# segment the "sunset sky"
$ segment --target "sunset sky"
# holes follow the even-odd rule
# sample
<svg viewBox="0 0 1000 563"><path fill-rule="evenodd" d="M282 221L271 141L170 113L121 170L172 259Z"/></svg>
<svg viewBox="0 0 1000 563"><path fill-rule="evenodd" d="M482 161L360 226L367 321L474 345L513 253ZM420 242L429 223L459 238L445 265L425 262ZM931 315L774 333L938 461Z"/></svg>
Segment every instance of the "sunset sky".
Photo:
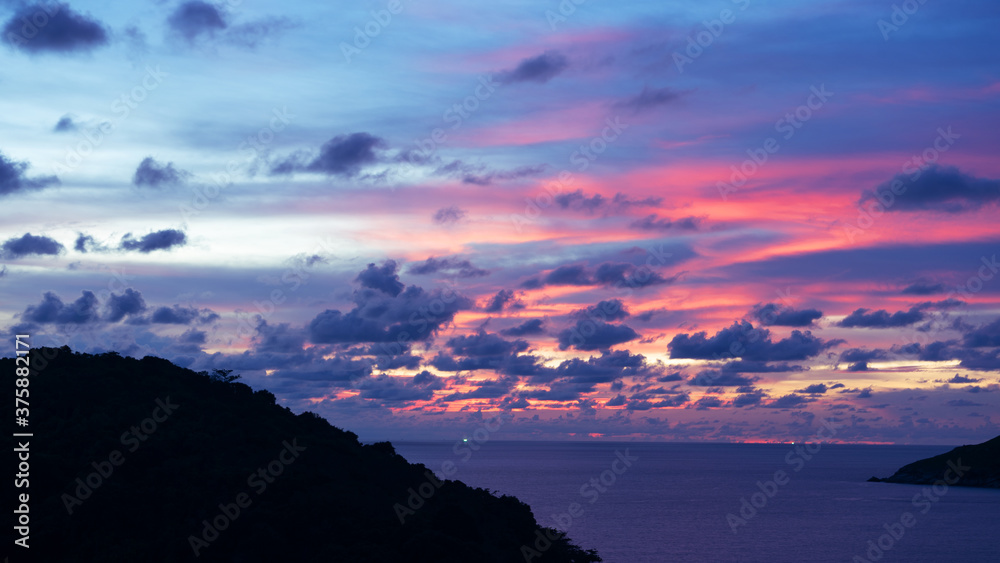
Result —
<svg viewBox="0 0 1000 563"><path fill-rule="evenodd" d="M787 441L813 437L826 418L840 427L833 441L944 444L972 443L994 437L1000 415L1000 51L996 46L1000 4L959 0L951 2L774 1L574 2L230 2L0 2L0 323L8 333L32 334L32 345L165 358L195 370L231 369L253 388L266 388L293 411L312 410L365 439L458 440L497 412L514 414L496 439Z"/></svg>

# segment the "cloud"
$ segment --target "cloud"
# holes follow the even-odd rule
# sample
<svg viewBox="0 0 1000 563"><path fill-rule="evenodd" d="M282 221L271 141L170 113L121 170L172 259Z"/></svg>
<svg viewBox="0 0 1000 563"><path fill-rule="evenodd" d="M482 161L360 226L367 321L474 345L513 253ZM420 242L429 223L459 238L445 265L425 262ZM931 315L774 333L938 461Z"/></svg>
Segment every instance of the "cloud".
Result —
<svg viewBox="0 0 1000 563"><path fill-rule="evenodd" d="M885 207L887 211L910 211L927 210L957 213L977 210L986 205L1000 201L1000 180L977 178L961 172L957 168L932 165L926 169L915 174L898 174L892 179L876 187L874 191L866 189L858 203L863 204L869 201L893 198L893 204Z"/></svg>
<svg viewBox="0 0 1000 563"><path fill-rule="evenodd" d="M648 86L644 86L643 90L637 95L615 104L616 107L630 109L637 113L655 108L675 101L681 97L685 92L681 92L668 87L658 88L651 88Z"/></svg>
<svg viewBox="0 0 1000 563"><path fill-rule="evenodd" d="M947 289L943 283L935 283L917 282L908 286L901 291L902 294L911 295L927 295L938 294L947 292Z"/></svg>
<svg viewBox="0 0 1000 563"><path fill-rule="evenodd" d="M522 308L523 306L519 300L517 300L514 292L508 289L501 290L488 300L487 304L484 307L484 311L493 313L500 312L506 308Z"/></svg>
<svg viewBox="0 0 1000 563"><path fill-rule="evenodd" d="M99 302L92 291L83 291L82 296L69 305L65 305L57 295L51 292L46 292L43 296L43 300L37 305L28 306L21 315L21 319L28 322L43 324L56 324L63 325L91 323L100 320L96 308Z"/></svg>
<svg viewBox="0 0 1000 563"><path fill-rule="evenodd" d="M100 22L90 17L75 12L66 3L30 3L22 6L7 22L1 32L5 43L30 53L54 52L58 53L85 52L108 44L108 33Z"/></svg>
<svg viewBox="0 0 1000 563"><path fill-rule="evenodd" d="M198 0L190 0L179 5L170 16L167 21L171 29L189 42L193 42L203 36L214 37L216 33L226 29L228 24L222 11L214 5Z"/></svg>
<svg viewBox="0 0 1000 563"><path fill-rule="evenodd" d="M879 349L869 350L861 348L852 348L843 351L840 355L839 360L842 362L867 362L880 359L885 359L889 356L885 351ZM850 370L853 371L864 371L862 370Z"/></svg>
<svg viewBox="0 0 1000 563"><path fill-rule="evenodd" d="M926 316L919 306L912 308L908 311L899 311L890 315L886 310L872 311L866 308L859 308L839 322L838 326L849 328L889 328L907 326L914 324L923 320Z"/></svg>
<svg viewBox="0 0 1000 563"><path fill-rule="evenodd" d="M589 306L585 309L577 312L577 315L597 320L610 321L622 320L630 316L630 314L623 302L619 299L613 299L609 300L603 300L593 306Z"/></svg>
<svg viewBox="0 0 1000 563"><path fill-rule="evenodd" d="M466 212L456 206L450 206L437 210L432 217L434 223L441 225L453 225L461 220L466 216Z"/></svg>
<svg viewBox="0 0 1000 563"><path fill-rule="evenodd" d="M667 218L661 218L655 214L651 214L643 218L633 221L629 224L629 228L640 230L655 231L660 231L677 229L688 230L697 230L699 225L700 219L693 217L688 217L676 220L672 220Z"/></svg>
<svg viewBox="0 0 1000 563"><path fill-rule="evenodd" d="M496 181L507 181L536 176L544 172L549 167L544 164L523 166L510 170L490 170L484 165L478 165L468 164L460 160L454 160L447 164L440 166L434 170L433 174L442 176L457 177L465 184L484 186L492 185ZM404 162L413 162L412 153L406 152L396 156L397 160ZM419 164L426 163L426 162L414 162Z"/></svg>
<svg viewBox="0 0 1000 563"><path fill-rule="evenodd" d="M626 402L626 398L623 394L619 394L614 397L606 402L604 406L610 407L623 406Z"/></svg>
<svg viewBox="0 0 1000 563"><path fill-rule="evenodd" d="M355 280L364 287L377 290L394 297L398 296L401 293L405 286L399 279L397 272L397 263L392 260L386 260L380 268L373 263L369 263L366 269L360 273Z"/></svg>
<svg viewBox="0 0 1000 563"><path fill-rule="evenodd" d="M955 400L951 400L946 402L947 406L958 407L970 407L985 406L981 403L978 403L962 399Z"/></svg>
<svg viewBox="0 0 1000 563"><path fill-rule="evenodd" d="M522 60L515 69L499 72L497 81L503 84L511 84L521 82L527 82L546 83L569 67L569 60L563 55L553 51L549 51L538 56Z"/></svg>
<svg viewBox="0 0 1000 563"><path fill-rule="evenodd" d="M364 166L379 162L381 158L377 151L389 147L384 139L365 132L358 132L350 134L335 136L323 144L318 155L311 159L303 153L295 153L273 165L270 171L272 175L288 174L294 172L310 172L341 176L348 178L356 176Z"/></svg>
<svg viewBox="0 0 1000 563"><path fill-rule="evenodd" d="M127 233L122 239L119 246L120 249L126 251L137 251L143 253L149 253L158 250L168 250L177 246L182 246L186 244L187 240L185 233L181 231L172 229L167 229L150 233L137 240L132 237L131 233Z"/></svg>
<svg viewBox="0 0 1000 563"><path fill-rule="evenodd" d="M810 385L803 389L794 391L797 393L812 394L822 394L826 393L829 389L824 383L820 383Z"/></svg>
<svg viewBox="0 0 1000 563"><path fill-rule="evenodd" d="M530 346L526 340L516 340L512 341L506 340L493 333L488 333L483 330L471 335L465 335L454 337L448 340L446 344L455 355L470 357L499 357L508 356L525 351Z"/></svg>
<svg viewBox="0 0 1000 563"><path fill-rule="evenodd" d="M506 336L516 337L534 335L544 334L543 321L540 319L531 319L517 326L507 329L501 330L500 333Z"/></svg>
<svg viewBox="0 0 1000 563"><path fill-rule="evenodd" d="M962 341L963 346L970 348L989 347L1000 347L1000 318L987 325L984 325L974 329L965 334Z"/></svg>
<svg viewBox="0 0 1000 563"><path fill-rule="evenodd" d="M160 188L166 186L175 186L183 183L190 174L188 172L181 170L175 168L172 162L163 165L158 163L151 157L146 157L141 162L134 173L132 180L133 185L140 187Z"/></svg>
<svg viewBox="0 0 1000 563"><path fill-rule="evenodd" d="M481 277L489 275L490 271L475 267L469 260L450 257L441 258L429 257L424 262L411 264L408 266L407 270L410 274L421 275L428 275L440 273L459 278L470 278Z"/></svg>
<svg viewBox="0 0 1000 563"><path fill-rule="evenodd" d="M192 307L186 307L179 305L175 305L171 307L162 306L156 309L150 317L148 321L154 324L176 324L187 325L196 322L200 324L206 324L218 320L219 315L208 309L199 309Z"/></svg>
<svg viewBox="0 0 1000 563"><path fill-rule="evenodd" d="M688 384L693 386L708 387L750 386L760 378L754 377L747 377L734 372L726 372L718 370L704 370L689 380Z"/></svg>
<svg viewBox="0 0 1000 563"><path fill-rule="evenodd" d="M40 189L60 183L56 176L28 178L25 173L30 166L28 162L19 162L11 160L0 152L0 197L23 191Z"/></svg>
<svg viewBox="0 0 1000 563"><path fill-rule="evenodd" d="M0 247L0 255L5 259L16 259L32 255L60 255L66 248L54 239L44 236L37 236L27 233L20 237L14 237L7 240Z"/></svg>
<svg viewBox="0 0 1000 563"><path fill-rule="evenodd" d="M956 373L954 376L946 381L948 383L962 384L971 383L977 383L982 381L982 378L971 378L966 376L962 376Z"/></svg>
<svg viewBox="0 0 1000 563"><path fill-rule="evenodd" d="M82 233L78 233L78 236L74 244L74 248L77 252L86 253L91 251L102 250L102 248L92 236Z"/></svg>
<svg viewBox="0 0 1000 563"><path fill-rule="evenodd" d="M769 408L775 408L780 409L801 407L814 400L793 394L789 394L780 397L762 406Z"/></svg>
<svg viewBox="0 0 1000 563"><path fill-rule="evenodd" d="M638 288L672 283L678 279L679 275L667 278L648 268L638 268L631 263L608 262L600 264L593 271L580 264L563 265L554 269L544 276L530 278L521 283L521 287L528 289L537 289L547 285L604 286Z"/></svg>
<svg viewBox="0 0 1000 563"><path fill-rule="evenodd" d="M801 327L813 325L814 321L822 317L823 313L819 310L813 309L796 310L790 307L785 307L772 303L758 304L750 311L750 316L758 321L762 326L778 326Z"/></svg>
<svg viewBox="0 0 1000 563"><path fill-rule="evenodd" d="M732 406L738 408L759 405L766 396L762 391L756 390L751 392L740 394L732 400Z"/></svg>
<svg viewBox="0 0 1000 563"><path fill-rule="evenodd" d="M691 335L682 333L675 336L668 345L671 358L706 359L723 359L737 357L761 362L803 360L817 355L824 350L841 343L841 341L825 341L812 335L810 331L793 330L790 336L777 342L772 342L769 329L755 328L748 321L740 321L727 328L722 329L712 337L708 337L706 332L701 332Z"/></svg>
<svg viewBox="0 0 1000 563"><path fill-rule="evenodd" d="M111 294L105 306L106 310L105 316L105 320L109 322L119 322L126 316L132 316L142 314L146 309L146 304L140 292L127 287L122 294Z"/></svg>
<svg viewBox="0 0 1000 563"><path fill-rule="evenodd" d="M76 131L79 127L77 123L75 123L72 117L68 114L61 117L54 127L53 132L59 133Z"/></svg>
<svg viewBox="0 0 1000 563"><path fill-rule="evenodd" d="M639 334L635 332L632 328L625 325L614 325L599 320L581 319L576 322L575 326L565 329L557 335L560 350L565 350L571 347L580 350L605 350L615 345L631 341L639 338Z"/></svg>
<svg viewBox="0 0 1000 563"><path fill-rule="evenodd" d="M451 322L458 311L473 308L473 301L450 290L437 290L428 292L417 286L407 286L399 292L398 280L395 273L395 262L387 261L381 269L371 265L356 280L364 284L353 296L355 306L347 313L329 309L317 315L308 325L309 338L313 343L330 344L359 343L402 343L427 340L433 336L442 326Z"/></svg>
<svg viewBox="0 0 1000 563"><path fill-rule="evenodd" d="M657 207L663 202L662 198L654 197L648 197L640 200L632 199L620 192L610 199L600 194L595 194L587 197L582 190L556 195L553 199L560 209L586 212L590 214L600 211L607 213L618 213L632 207Z"/></svg>

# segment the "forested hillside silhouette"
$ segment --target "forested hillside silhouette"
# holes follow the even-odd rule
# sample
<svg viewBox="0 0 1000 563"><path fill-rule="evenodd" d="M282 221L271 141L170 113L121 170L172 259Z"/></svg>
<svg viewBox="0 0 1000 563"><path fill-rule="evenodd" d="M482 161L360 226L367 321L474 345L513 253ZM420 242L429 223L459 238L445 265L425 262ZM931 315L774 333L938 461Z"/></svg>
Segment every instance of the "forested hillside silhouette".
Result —
<svg viewBox="0 0 1000 563"><path fill-rule="evenodd" d="M131 359L113 352L99 355L74 353L67 347L34 349L31 353L30 408L30 487L14 488L14 479L7 479L8 499L30 493L30 554L32 560L55 562L253 561L436 562L523 562L522 546L541 546L536 562L600 562L595 552L582 550L562 538L539 544L540 528L528 506L512 496L501 496L454 481L446 481L401 525L395 506L428 481L426 466L406 462L388 442L363 446L354 433L336 428L314 413L298 414L278 405L270 391L254 391L226 370L199 374L158 358ZM0 360L0 370L13 381L16 365L13 358ZM5 420L14 420L13 399L4 400ZM14 545L11 561L24 560ZM247 479L262 469L270 476ZM9 452L8 468L17 464Z"/></svg>

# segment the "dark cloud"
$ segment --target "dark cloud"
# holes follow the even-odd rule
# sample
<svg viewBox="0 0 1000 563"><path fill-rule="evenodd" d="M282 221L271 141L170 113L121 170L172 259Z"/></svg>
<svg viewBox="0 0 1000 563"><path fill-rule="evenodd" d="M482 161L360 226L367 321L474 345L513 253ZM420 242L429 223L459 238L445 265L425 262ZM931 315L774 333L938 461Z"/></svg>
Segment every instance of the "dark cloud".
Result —
<svg viewBox="0 0 1000 563"><path fill-rule="evenodd" d="M339 344L356 343L403 343L428 340L443 326L451 322L458 311L472 308L472 301L449 290L426 291L419 287L410 285L396 294L395 262L385 264L381 269L371 265L365 271L371 274L369 282L380 289L364 286L353 294L354 308L346 313L336 310L326 310L315 317L308 326L310 340L315 343Z"/></svg>
<svg viewBox="0 0 1000 563"><path fill-rule="evenodd" d="M18 162L8 158L0 152L0 197L12 194L16 192L39 189L58 184L59 180L54 176L27 178L26 173L31 164L25 162Z"/></svg>
<svg viewBox="0 0 1000 563"><path fill-rule="evenodd" d="M14 237L6 240L0 248L0 255L5 259L16 259L31 255L60 255L66 248L54 239L44 236L36 236L29 233L19 237Z"/></svg>
<svg viewBox="0 0 1000 563"><path fill-rule="evenodd" d="M946 401L946 405L954 407L972 407L985 406L981 403L978 403L962 399L955 400Z"/></svg>
<svg viewBox="0 0 1000 563"><path fill-rule="evenodd" d="M540 319L531 319L517 326L507 329L501 330L500 333L506 336L515 337L544 334L543 321Z"/></svg>
<svg viewBox="0 0 1000 563"><path fill-rule="evenodd" d="M982 381L982 378L971 378L966 376L962 376L956 373L954 376L946 381L948 383L962 384L971 383L977 383Z"/></svg>
<svg viewBox="0 0 1000 563"><path fill-rule="evenodd" d="M305 345L307 337L306 331L301 328L293 328L289 323L281 323L274 325L269 325L262 317L255 328L255 333L253 339L253 348L256 353L275 354L297 354L301 353Z"/></svg>
<svg viewBox="0 0 1000 563"><path fill-rule="evenodd" d="M516 298L515 293L511 290L505 289L500 291L488 300L484 308L484 311L493 313L502 311L506 308L519 308L524 306Z"/></svg>
<svg viewBox="0 0 1000 563"><path fill-rule="evenodd" d="M287 157L272 166L270 171L272 175L287 174L294 172L311 172L348 177L355 177L365 165L378 163L381 159L377 151L385 149L389 146L384 139L365 132L358 132L347 135L339 135L327 141L321 148L318 156L311 159L303 153L296 153Z"/></svg>
<svg viewBox="0 0 1000 563"><path fill-rule="evenodd" d="M756 328L749 322L741 321L721 330L715 335L709 338L706 332L701 332L691 335L682 333L675 336L668 345L672 358L707 359L722 359L738 357L743 359L764 362L802 360L816 356L822 351L840 343L840 341L825 341L812 335L810 331L802 332L794 329L789 337L773 343L768 329Z"/></svg>
<svg viewBox="0 0 1000 563"><path fill-rule="evenodd" d="M1000 347L1000 318L991 323L974 329L965 334L962 341L963 346L971 348L988 347Z"/></svg>
<svg viewBox="0 0 1000 563"><path fill-rule="evenodd" d="M874 360L886 359L889 355L883 350L877 349L871 350L859 348L852 348L843 351L839 357L840 361L845 362L868 362Z"/></svg>
<svg viewBox="0 0 1000 563"><path fill-rule="evenodd" d="M622 320L629 317L630 314L623 302L619 299L612 299L610 300L604 300L577 313L578 314L595 320L612 321Z"/></svg>
<svg viewBox="0 0 1000 563"><path fill-rule="evenodd" d="M124 236L120 242L119 249L127 251L137 251L143 253L148 253L159 250L168 250L177 246L182 246L186 244L187 240L185 233L181 231L173 229L164 229L166 230L157 231L150 233L137 240L129 233Z"/></svg>
<svg viewBox="0 0 1000 563"><path fill-rule="evenodd" d="M432 217L434 223L441 225L452 225L460 221L466 216L466 212L456 206L450 206L437 210Z"/></svg>
<svg viewBox="0 0 1000 563"><path fill-rule="evenodd" d="M156 309L149 319L149 322L156 324L176 324L187 325L193 323L206 324L216 320L220 317L215 313L208 309L199 309L192 307L187 307L179 305L175 305L171 307L162 306Z"/></svg>
<svg viewBox="0 0 1000 563"><path fill-rule="evenodd" d="M654 214L652 214L640 219L633 221L629 224L630 228L639 230L660 231L677 229L688 230L694 230L698 229L700 220L694 217L688 217L676 220L672 220L667 218L661 218Z"/></svg>
<svg viewBox="0 0 1000 563"><path fill-rule="evenodd" d="M355 280L364 287L377 290L394 297L398 296L403 290L405 286L399 279L397 272L397 263L392 260L388 260L381 266L377 266L373 263L368 264L367 268L359 274Z"/></svg>
<svg viewBox="0 0 1000 563"><path fill-rule="evenodd" d="M565 350L571 347L580 350L605 350L615 345L631 341L639 338L639 334L635 332L632 328L625 325L617 325L606 323L600 320L580 319L575 325L560 332L557 336L560 350Z"/></svg>
<svg viewBox="0 0 1000 563"><path fill-rule="evenodd" d="M928 295L946 293L947 289L944 284L938 283L917 282L908 286L901 291L902 294L913 295Z"/></svg>
<svg viewBox="0 0 1000 563"><path fill-rule="evenodd" d="M98 300L92 291L83 291L82 296L72 303L66 306L56 294L47 291L43 296L43 300L37 305L28 306L21 315L21 319L27 322L43 324L58 324L62 325L91 323L100 320L97 311Z"/></svg>
<svg viewBox="0 0 1000 563"><path fill-rule="evenodd" d="M871 311L870 309L860 308L856 310L839 322L837 326L852 328L890 328L908 326L924 320L926 316L920 307L914 307L907 311L899 311L891 314L884 310Z"/></svg>
<svg viewBox="0 0 1000 563"><path fill-rule="evenodd" d="M605 262L592 271L580 264L565 265L558 267L543 276L530 278L521 283L521 287L528 289L535 289L549 285L603 286L639 288L650 286L672 283L678 279L679 275L667 278L648 268L640 268L630 263L622 262Z"/></svg>
<svg viewBox="0 0 1000 563"><path fill-rule="evenodd" d="M656 380L662 383L678 381L683 381L683 375L679 372L673 372L675 373L668 374L657 378Z"/></svg>
<svg viewBox="0 0 1000 563"><path fill-rule="evenodd" d="M554 201L561 209L585 212L591 214L600 211L604 213L619 213L631 207L640 207L657 206L662 203L662 198L648 197L640 200L632 199L620 192L610 199L600 194L595 194L591 196L586 196L581 189L576 191L563 194L559 194L554 197Z"/></svg>
<svg viewBox="0 0 1000 563"><path fill-rule="evenodd" d="M521 61L516 68L498 73L498 82L505 84L511 84L521 82L530 82L543 83L547 82L568 68L570 63L565 56L556 52L550 51Z"/></svg>
<svg viewBox="0 0 1000 563"><path fill-rule="evenodd" d="M732 406L738 408L759 405L762 401L762 400L766 395L762 392L758 390L754 390L749 392L740 394L732 400Z"/></svg>
<svg viewBox="0 0 1000 563"><path fill-rule="evenodd" d="M820 383L809 385L803 389L794 391L797 393L812 394L822 394L826 393L829 389L824 383Z"/></svg>
<svg viewBox="0 0 1000 563"><path fill-rule="evenodd" d="M467 399L496 399L508 395L513 389L517 382L512 378L500 378L502 379L480 381L476 382L477 387L473 390L468 392L457 392L442 398L442 402L449 402Z"/></svg>
<svg viewBox="0 0 1000 563"><path fill-rule="evenodd" d="M625 405L626 401L626 397L622 394L618 394L618 395L608 400L605 404L605 406L612 407L621 406Z"/></svg>
<svg viewBox="0 0 1000 563"><path fill-rule="evenodd" d="M813 325L813 322L824 316L821 311L814 309L810 309L796 310L790 307L785 307L772 303L758 304L750 311L750 316L759 322L760 325L767 326L778 326L801 327Z"/></svg>
<svg viewBox="0 0 1000 563"><path fill-rule="evenodd" d="M72 116L68 115L63 115L59 120L53 128L53 132L59 133L76 131L79 127L73 120Z"/></svg>
<svg viewBox="0 0 1000 563"><path fill-rule="evenodd" d="M403 377L395 377L382 374L362 381L358 386L361 398L378 400L382 402L397 403L403 403L417 401L424 401L432 399L434 390L443 388L443 384L436 376L424 371L425 376Z"/></svg>
<svg viewBox="0 0 1000 563"><path fill-rule="evenodd" d="M429 257L424 262L411 264L408 266L407 270L410 274L421 275L428 275L440 273L461 278L470 278L481 277L489 275L489 271L474 266L469 260L450 257L441 258Z"/></svg>
<svg viewBox="0 0 1000 563"><path fill-rule="evenodd" d="M93 237L89 235L85 235L84 233L78 233L78 236L74 244L74 248L77 252L86 253L92 250L97 250L99 247L97 243Z"/></svg>
<svg viewBox="0 0 1000 563"><path fill-rule="evenodd" d="M492 356L497 357L508 356L525 351L529 346L528 342L523 340L508 341L495 334L481 330L474 334L455 337L448 340L446 344L455 355L471 357L487 357Z"/></svg>
<svg viewBox="0 0 1000 563"><path fill-rule="evenodd" d="M105 306L106 310L105 316L105 320L111 322L117 322L121 320L126 316L140 314L146 310L146 304L140 292L127 287L122 294L111 294Z"/></svg>
<svg viewBox="0 0 1000 563"><path fill-rule="evenodd" d="M2 31L3 41L8 44L30 53L53 52L64 53L89 51L108 44L108 33L100 22L88 16L75 12L66 3L30 3L22 6L6 23Z"/></svg>
<svg viewBox="0 0 1000 563"><path fill-rule="evenodd" d="M217 6L198 0L190 0L179 5L167 20L172 31L189 41L193 42L203 36L214 37L216 33L226 29L228 25L224 14Z"/></svg>
<svg viewBox="0 0 1000 563"><path fill-rule="evenodd" d="M646 85L638 95L617 103L614 106L632 110L637 113L655 108L675 101L681 97L684 93L667 87L659 88L651 88Z"/></svg>
<svg viewBox="0 0 1000 563"><path fill-rule="evenodd" d="M892 179L876 187L874 191L868 190L863 193L859 203L863 204L880 198L888 201L891 196L894 204L885 207L887 211L904 211L929 210L956 213L976 210L986 205L1000 201L1000 180L977 178L961 172L957 168L932 165L915 177L911 174L898 174ZM894 192L903 192L899 196Z"/></svg>
<svg viewBox="0 0 1000 563"><path fill-rule="evenodd" d="M161 188L161 187L178 185L184 182L190 173L175 168L172 162L163 165L157 162L151 157L146 157L141 162L134 173L132 180L133 185L140 187Z"/></svg>

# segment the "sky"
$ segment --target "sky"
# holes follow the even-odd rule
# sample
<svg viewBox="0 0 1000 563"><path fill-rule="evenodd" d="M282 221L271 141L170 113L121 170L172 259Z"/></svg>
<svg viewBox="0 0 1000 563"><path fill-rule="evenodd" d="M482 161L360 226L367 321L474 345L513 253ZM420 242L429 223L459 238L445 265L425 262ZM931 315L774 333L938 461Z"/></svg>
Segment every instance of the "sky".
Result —
<svg viewBox="0 0 1000 563"><path fill-rule="evenodd" d="M1000 416L1000 138L1000 53L994 45L1000 6L990 2L903 2L739 0L607 3L596 0L486 3L388 1L354 2L22 2L0 1L0 324L8 334L30 334L34 346L70 346L75 351L161 357L198 371L229 369L296 412L313 411L366 440L461 440L503 414L495 440L806 441L831 421L837 443L968 444L995 437Z"/></svg>

